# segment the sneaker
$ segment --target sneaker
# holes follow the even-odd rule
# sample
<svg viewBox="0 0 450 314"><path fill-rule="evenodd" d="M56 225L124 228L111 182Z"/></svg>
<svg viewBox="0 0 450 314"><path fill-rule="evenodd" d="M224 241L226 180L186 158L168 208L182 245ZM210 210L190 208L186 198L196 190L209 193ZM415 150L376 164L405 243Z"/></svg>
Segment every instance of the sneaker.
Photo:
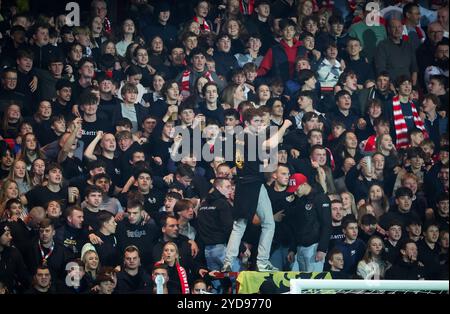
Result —
<svg viewBox="0 0 450 314"><path fill-rule="evenodd" d="M231 264L227 263L224 263L223 267L221 268L221 272L230 272L232 271Z"/></svg>
<svg viewBox="0 0 450 314"><path fill-rule="evenodd" d="M279 271L279 269L275 267L270 263L269 262L265 264L257 264L257 270L260 272L274 272Z"/></svg>

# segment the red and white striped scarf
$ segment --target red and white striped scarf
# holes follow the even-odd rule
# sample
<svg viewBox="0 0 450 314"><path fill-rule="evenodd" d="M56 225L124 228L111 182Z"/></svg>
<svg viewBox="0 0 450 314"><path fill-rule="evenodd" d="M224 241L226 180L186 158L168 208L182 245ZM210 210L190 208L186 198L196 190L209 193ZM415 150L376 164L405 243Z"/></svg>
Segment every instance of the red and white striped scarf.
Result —
<svg viewBox="0 0 450 314"><path fill-rule="evenodd" d="M180 282L181 286L182 294L190 294L189 285L186 272L184 268L178 263L176 263L176 266L179 277Z"/></svg>
<svg viewBox="0 0 450 314"><path fill-rule="evenodd" d="M240 8L240 12L244 15L250 15L252 14L254 10L254 6L255 0L250 0L244 1L246 0L240 0L239 3Z"/></svg>
<svg viewBox="0 0 450 314"><path fill-rule="evenodd" d="M409 144L408 130L406 122L404 118L399 97L398 95L393 98L393 111L394 125L396 136L396 146L397 150L404 148L406 148ZM409 101L412 110L414 122L415 126L423 132L425 137L427 138L428 134L425 129L424 124L419 115L413 102Z"/></svg>
<svg viewBox="0 0 450 314"><path fill-rule="evenodd" d="M183 92L185 94L189 93L190 95L190 77L191 71L188 69L184 71L181 78L181 92ZM211 82L213 82L213 79L210 72L208 71L206 71L202 76L206 78Z"/></svg>
<svg viewBox="0 0 450 314"><path fill-rule="evenodd" d="M211 31L211 29L207 22L205 18L203 18L203 23L199 22L199 18L196 16L192 19L200 25L200 29L204 31L208 31L207 32Z"/></svg>
<svg viewBox="0 0 450 314"><path fill-rule="evenodd" d="M190 293L189 284L186 271L177 261L175 264L179 278L181 287L181 290L182 294L188 294ZM156 262L154 266L159 266L164 263L158 262Z"/></svg>
<svg viewBox="0 0 450 314"><path fill-rule="evenodd" d="M415 30L421 43L422 43L425 41L425 37L423 32L420 27L416 26L415 25ZM402 36L403 41L408 41L409 39L409 33L408 29L406 25L403 25L403 29Z"/></svg>
<svg viewBox="0 0 450 314"><path fill-rule="evenodd" d="M112 29L110 20L107 18L109 17L105 17L103 23L103 27L104 31L107 35L111 35L112 33Z"/></svg>

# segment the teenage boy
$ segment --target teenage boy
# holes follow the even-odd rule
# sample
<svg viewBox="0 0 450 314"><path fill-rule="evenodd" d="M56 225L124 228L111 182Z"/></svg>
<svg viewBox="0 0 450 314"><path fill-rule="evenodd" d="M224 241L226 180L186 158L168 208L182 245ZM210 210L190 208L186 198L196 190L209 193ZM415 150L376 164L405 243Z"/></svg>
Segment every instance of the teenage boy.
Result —
<svg viewBox="0 0 450 314"><path fill-rule="evenodd" d="M352 214L345 216L342 222L342 227L345 237L343 241L336 244L335 248L341 251L343 255L344 259L344 264L343 271L351 275L355 274L358 262L362 259L366 250L366 246L362 240L358 239L358 226L356 218Z"/></svg>

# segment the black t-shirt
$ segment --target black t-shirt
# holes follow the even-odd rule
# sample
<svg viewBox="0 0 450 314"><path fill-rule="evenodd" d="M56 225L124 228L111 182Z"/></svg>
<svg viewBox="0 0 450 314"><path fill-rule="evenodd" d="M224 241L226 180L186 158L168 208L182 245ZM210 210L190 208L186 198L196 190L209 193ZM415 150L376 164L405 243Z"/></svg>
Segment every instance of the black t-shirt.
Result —
<svg viewBox="0 0 450 314"><path fill-rule="evenodd" d="M271 186L266 186L267 191L271 202L272 208L274 214L282 210L283 210L284 215L287 215L294 203L293 204L294 197L290 197L288 192L284 191L279 192L274 190L274 184ZM287 223L287 219L285 218L280 222L275 222L275 233L273 241L273 245L281 245L285 247L289 246L290 242L290 228Z"/></svg>
<svg viewBox="0 0 450 314"><path fill-rule="evenodd" d="M114 185L118 186L120 177L121 176L121 172L119 160L118 158L111 159L107 158L102 155L96 155L98 161L99 160L105 162L106 166L106 172L111 178Z"/></svg>
<svg viewBox="0 0 450 314"><path fill-rule="evenodd" d="M120 265L120 260L119 256L118 243L115 234L107 235L107 236L100 233L95 234L100 237L104 244L99 245L95 245L96 250L99 256L99 260L100 260L103 266L115 267Z"/></svg>
<svg viewBox="0 0 450 314"><path fill-rule="evenodd" d="M81 176L83 173L83 165L81 160L76 157L67 157L61 164L62 169L63 167L63 172L64 178L68 179L72 179Z"/></svg>
<svg viewBox="0 0 450 314"><path fill-rule="evenodd" d="M98 119L94 122L89 122L83 121L82 128L82 140L86 148L92 141L96 136L98 130L99 131L110 132L111 128L111 122L109 122L105 120L99 119L99 117L96 118Z"/></svg>
<svg viewBox="0 0 450 314"><path fill-rule="evenodd" d="M259 155L259 149L254 149L260 146L257 140L261 140L258 135L246 133L244 136L244 145L237 145L237 148L239 151L238 155L240 155L241 161L243 157L243 162L242 166L237 166L237 172L240 177L245 177L248 179L263 182L265 181L264 174L261 170L260 166L264 165L263 164ZM237 162L239 165L239 157Z"/></svg>
<svg viewBox="0 0 450 314"><path fill-rule="evenodd" d="M68 192L67 186L62 188L57 192L50 191L47 186L38 186L30 190L25 195L27 199L28 203L27 207L31 209L32 208L38 206L44 207L47 202L54 200L58 200L61 204L62 209L67 206Z"/></svg>
<svg viewBox="0 0 450 314"><path fill-rule="evenodd" d="M146 158L150 163L154 175L163 177L168 174L167 165L170 158L170 149L173 143L172 141L166 142L155 136L152 136L147 143L143 145L144 153L145 151ZM162 165L156 165L153 161L152 157L160 157L162 161Z"/></svg>
<svg viewBox="0 0 450 314"><path fill-rule="evenodd" d="M204 114L206 118L214 119L215 120L222 126L224 125L224 111L222 107L219 104L215 110L209 110L207 107L206 103L202 102L201 104L200 102L200 107L201 113L203 113Z"/></svg>
<svg viewBox="0 0 450 314"><path fill-rule="evenodd" d="M99 104L98 113L98 114L102 115L102 114L107 117L108 121L112 121L113 113L115 107L120 105L120 103L117 98L114 97L110 100L105 100L101 99Z"/></svg>
<svg viewBox="0 0 450 314"><path fill-rule="evenodd" d="M167 111L168 105L163 99L158 99L156 102L152 103L151 104L149 108L149 114L156 117L160 120L163 118Z"/></svg>
<svg viewBox="0 0 450 314"><path fill-rule="evenodd" d="M65 104L67 105L62 105L61 103L56 100L52 104L52 116L58 115L62 115L64 116L66 120L68 120L72 118L71 110L72 106L70 103Z"/></svg>
<svg viewBox="0 0 450 314"><path fill-rule="evenodd" d="M87 208L83 208L84 218L83 224L85 225L88 230L92 231L98 231L99 229L99 225L98 216L100 212L101 211L95 212L91 211Z"/></svg>

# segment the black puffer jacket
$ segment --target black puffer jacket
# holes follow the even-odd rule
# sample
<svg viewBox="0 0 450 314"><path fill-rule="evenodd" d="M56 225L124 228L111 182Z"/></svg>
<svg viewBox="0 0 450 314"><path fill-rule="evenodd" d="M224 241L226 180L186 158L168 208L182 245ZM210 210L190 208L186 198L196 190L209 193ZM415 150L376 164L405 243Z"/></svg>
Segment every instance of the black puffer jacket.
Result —
<svg viewBox="0 0 450 314"><path fill-rule="evenodd" d="M290 251L296 252L297 246L307 247L318 242L318 251L327 252L327 251L332 229L330 199L323 193L318 193L313 189L309 195L296 199L293 204L294 210L289 211L289 215L285 217L291 226L291 230L294 230L290 247Z"/></svg>
<svg viewBox="0 0 450 314"><path fill-rule="evenodd" d="M208 194L206 199L199 208L197 217L198 223L198 234L202 243L205 245L225 244L228 242L229 236L232 230L233 224L232 207L227 200L225 196L221 194L218 190L214 189L212 193Z"/></svg>

